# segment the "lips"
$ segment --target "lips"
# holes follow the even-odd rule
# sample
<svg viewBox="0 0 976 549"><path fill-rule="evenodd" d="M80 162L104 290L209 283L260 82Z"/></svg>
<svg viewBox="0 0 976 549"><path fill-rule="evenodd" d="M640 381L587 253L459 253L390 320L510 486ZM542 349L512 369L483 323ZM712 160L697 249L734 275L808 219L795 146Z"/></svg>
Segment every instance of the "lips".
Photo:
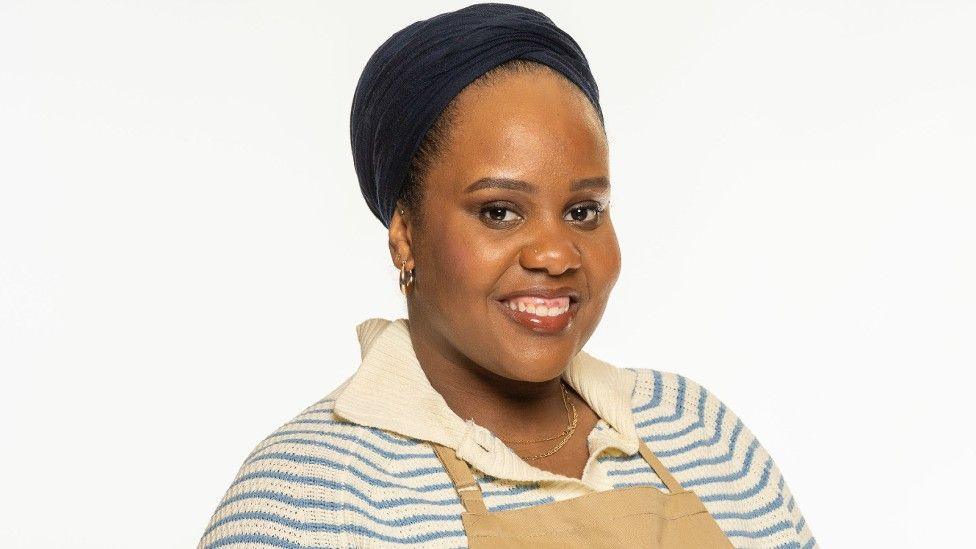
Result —
<svg viewBox="0 0 976 549"><path fill-rule="evenodd" d="M578 300L578 293L569 288L550 288L538 287L509 293L495 300L502 312L516 324L535 333L547 335L557 335L565 331L574 317L579 305Z"/></svg>
<svg viewBox="0 0 976 549"><path fill-rule="evenodd" d="M579 300L579 292L572 288L567 286L553 288L544 286L534 286L510 292L496 297L497 301L504 301L518 297L535 297L545 299L554 299L568 296L573 303Z"/></svg>

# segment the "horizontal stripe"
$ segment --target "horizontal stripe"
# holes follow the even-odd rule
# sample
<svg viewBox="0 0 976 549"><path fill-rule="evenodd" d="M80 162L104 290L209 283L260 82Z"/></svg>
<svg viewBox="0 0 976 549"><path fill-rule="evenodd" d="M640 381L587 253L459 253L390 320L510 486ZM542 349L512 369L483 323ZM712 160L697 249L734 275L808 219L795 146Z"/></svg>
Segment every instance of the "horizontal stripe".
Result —
<svg viewBox="0 0 976 549"><path fill-rule="evenodd" d="M767 485L772 464L770 459L764 468L760 478L756 484L749 488L740 492L722 493L705 495L699 496L703 502L726 501L740 501L759 494Z"/></svg>
<svg viewBox="0 0 976 549"><path fill-rule="evenodd" d="M675 474L696 467L719 464L731 460L738 435L741 430L741 422L737 422L737 428L731 436L729 451L723 455L707 458L700 458L677 466L668 466L669 471ZM724 418L725 407L720 410L715 432L710 439L694 443L676 450L654 450L655 455L661 458L672 457L704 446L713 447L721 437L722 432L721 423ZM630 469L612 470L606 473L610 476L620 476L640 473L649 469L649 465L641 458L636 455L631 459L639 465ZM645 439L645 443L650 442Z"/></svg>
<svg viewBox="0 0 976 549"><path fill-rule="evenodd" d="M430 492L454 487L450 481L416 486L386 480L372 476L356 468L348 468L342 464L329 459L315 456L280 452L259 455L252 461L269 460L284 460L302 464L312 464L339 471L348 471L364 482L372 486L390 489L398 489L413 492Z"/></svg>
<svg viewBox="0 0 976 549"><path fill-rule="evenodd" d="M728 448L726 453L716 456L698 458L682 464L676 465L671 468L672 473L682 472L694 468L706 466L715 466L731 462L734 457L734 453L741 433L743 428L741 421L737 421L730 436L729 444L722 446ZM672 457L673 452L663 451L659 453L659 457Z"/></svg>
<svg viewBox="0 0 976 549"><path fill-rule="evenodd" d="M708 439L702 439L694 441L682 447L661 452L657 457L670 457L690 452L697 449L714 446L720 442L722 434L722 426L724 419L726 409L723 404L719 409L715 423L716 424L712 434ZM702 416L701 424L703 425L704 421L704 417Z"/></svg>
<svg viewBox="0 0 976 549"><path fill-rule="evenodd" d="M325 546L353 545L457 547L465 544L459 498L429 443L382 430L350 423L333 416L331 399L308 408L256 446L225 495L200 541L203 548L243 545L308 549L312 539ZM807 549L817 544L774 462L735 414L703 387L675 373L636 369L637 378L630 404L639 435L686 488L693 489L725 533L739 545ZM473 469L491 513L541 505L580 494L556 482L517 482L498 478ZM612 448L594 459L595 477L609 479L614 489L646 485L667 493L662 482L638 453L627 455ZM613 428L599 422L591 436Z"/></svg>
<svg viewBox="0 0 976 549"><path fill-rule="evenodd" d="M303 523L268 513L253 513L252 516L243 517L238 520L264 520L274 524L292 527L301 531L319 532L348 533L362 536L375 541L397 544L410 544L427 543L444 538L459 538L465 535L463 529L438 530L407 536L394 536L382 533L357 525L345 525L341 527L324 523ZM284 540L275 536L256 534L237 534L221 538L207 545L208 549L236 543L259 543L279 547L302 549L308 547L295 542Z"/></svg>
<svg viewBox="0 0 976 549"><path fill-rule="evenodd" d="M397 497L386 499L374 499L356 487L347 483L311 476L286 473L275 471L258 471L242 474L231 486L235 486L256 479L279 480L302 485L310 485L333 490L339 494L352 494L371 507L379 509L384 509L414 504L442 506L456 504L458 500L456 492L452 492L452 496L447 498Z"/></svg>
<svg viewBox="0 0 976 549"><path fill-rule="evenodd" d="M332 501L303 498L296 498L274 491L266 490L241 493L224 501L217 511L230 504L250 499L263 499L283 503L299 509L310 508L334 511L352 512L378 525L393 527L401 527L430 522L455 522L459 520L459 511L439 514L427 513L421 513L409 514L398 517L384 518L366 509L347 503L340 504ZM498 505L490 508L494 510L502 509L513 504ZM219 521L215 521L205 534L214 529ZM460 508L460 500L457 504Z"/></svg>
<svg viewBox="0 0 976 549"><path fill-rule="evenodd" d="M260 511L246 511L248 512L233 513L215 521L209 529L213 530L230 523L246 520L266 521L285 526L296 530L316 532L324 531L336 533L341 531L342 527L336 524L299 521L268 512Z"/></svg>
<svg viewBox="0 0 976 549"><path fill-rule="evenodd" d="M323 448L340 455L353 457L357 458L357 463L362 463L377 471L385 473L396 478L411 478L444 472L443 467L433 454L429 455L431 465L402 471L390 471L389 465L381 465L368 458L360 452L356 452L327 442L308 439L282 439L261 449L265 450L273 446L283 444L292 444L302 446L310 446ZM259 454L248 459L245 463L250 463L259 459Z"/></svg>
<svg viewBox="0 0 976 549"><path fill-rule="evenodd" d="M742 530L732 530L725 533L729 537L743 537L752 539L769 536L791 527L792 523L788 521L781 521L774 524L756 531Z"/></svg>
<svg viewBox="0 0 976 549"><path fill-rule="evenodd" d="M247 520L265 521L304 532L329 532L334 533L351 532L371 538L394 543L419 543L447 537L458 537L464 535L463 530L452 529L429 532L421 535L405 536L393 536L359 525L342 525L325 522L300 521L269 512L255 511L249 511L230 515L214 522L213 530L229 523Z"/></svg>
<svg viewBox="0 0 976 549"><path fill-rule="evenodd" d="M404 459L427 458L433 455L433 450L426 452L404 453L398 453L387 448L383 448L374 443L352 434L336 431L324 431L321 435L357 443L386 458ZM290 422L289 424L322 424L329 420L303 420ZM428 447L426 444L413 444L414 449Z"/></svg>
<svg viewBox="0 0 976 549"><path fill-rule="evenodd" d="M663 483L649 482L623 482L612 485L614 489L628 488L642 486L649 486L654 487L666 492L667 491L665 486Z"/></svg>
<svg viewBox="0 0 976 549"><path fill-rule="evenodd" d="M205 549L214 549L234 544L259 544L272 547L291 549L319 549L307 546L272 535L257 533L251 534L236 534L222 537L210 543L205 545Z"/></svg>
<svg viewBox="0 0 976 549"><path fill-rule="evenodd" d="M783 502L781 493L773 500L763 506L745 511L725 512L719 512L713 513L713 517L717 520L733 519L742 520L749 520L758 518L770 513L781 507Z"/></svg>
<svg viewBox="0 0 976 549"><path fill-rule="evenodd" d="M691 433L696 429L704 427L704 414L707 395L705 389L700 387L698 403L696 407L696 415L697 419L692 423L682 429L675 431L651 434L647 436L647 441L656 441L676 439ZM640 429L658 422L662 418L655 418L637 422L636 427ZM681 417L685 413L681 410Z"/></svg>
<svg viewBox="0 0 976 549"><path fill-rule="evenodd" d="M295 424L300 417L302 422L311 424L322 425L337 426L343 429L351 430L361 433L367 433L391 444L407 447L415 447L420 441L394 433L389 432L384 430L352 423L334 418L334 416L328 419L320 419L304 417L308 414L302 414L288 423Z"/></svg>
<svg viewBox="0 0 976 549"><path fill-rule="evenodd" d="M744 460L739 470L729 474L694 478L681 483L686 487L692 487L706 484L725 483L730 483L746 477L752 468L751 466L755 452L758 447L758 440L754 439L748 448L745 455Z"/></svg>

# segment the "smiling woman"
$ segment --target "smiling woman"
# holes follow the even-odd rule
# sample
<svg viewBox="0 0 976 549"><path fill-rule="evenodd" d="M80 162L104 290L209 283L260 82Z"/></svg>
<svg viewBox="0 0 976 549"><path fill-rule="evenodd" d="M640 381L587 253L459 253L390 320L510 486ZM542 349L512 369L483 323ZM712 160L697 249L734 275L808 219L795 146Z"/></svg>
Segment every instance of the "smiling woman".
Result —
<svg viewBox="0 0 976 549"><path fill-rule="evenodd" d="M452 124L445 129L437 151L429 151L419 199L394 211L389 228L392 254L415 270L415 286L408 299L409 323L419 358L426 371L439 370L434 386L447 380L481 394L491 394L499 382L517 382L508 391L529 392L533 399L547 396L558 406L560 373L595 330L620 271L620 252L609 215L608 149L599 114L584 94L563 76L545 66L520 60L495 68L488 78L466 87L450 105ZM492 414L478 422L496 433L510 431L530 419L492 402ZM555 467L582 469L586 449L581 443L575 464L553 456ZM528 424L545 430L545 416ZM559 316L549 316L549 307L567 309Z"/></svg>
<svg viewBox="0 0 976 549"><path fill-rule="evenodd" d="M479 4L409 25L386 41L367 63L353 101L351 132L356 166L366 203L388 229L391 260L400 271L408 319L368 319L357 327L363 357L358 371L348 381L260 443L246 461L213 517L199 546L346 547L396 545L496 547L814 547L816 543L774 461L732 411L701 386L678 374L639 368L617 368L582 351L600 321L621 268L620 251L610 215L609 151L596 83L576 42L539 12L507 4Z"/></svg>

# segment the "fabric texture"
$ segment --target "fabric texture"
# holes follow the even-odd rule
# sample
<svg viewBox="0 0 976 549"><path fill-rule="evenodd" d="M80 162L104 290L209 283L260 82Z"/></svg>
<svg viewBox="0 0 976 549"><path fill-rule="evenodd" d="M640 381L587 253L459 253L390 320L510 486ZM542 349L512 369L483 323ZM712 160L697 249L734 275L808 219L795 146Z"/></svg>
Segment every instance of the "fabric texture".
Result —
<svg viewBox="0 0 976 549"><path fill-rule="evenodd" d="M667 493L648 486L637 486L595 492L578 497L527 507L488 512L477 481L467 464L458 458L454 450L435 443L430 444L445 467L465 510L461 518L470 549L546 549L728 549L733 546L694 492L683 488L643 442L639 441L639 452L668 489Z"/></svg>
<svg viewBox="0 0 976 549"><path fill-rule="evenodd" d="M818 545L777 465L752 433L716 396L686 377L659 369L621 369L581 352L563 375L601 418L587 439L591 455L580 480L537 469L520 458L486 429L455 415L426 380L412 347L405 319L373 318L356 326L363 357L359 369L348 381L264 439L247 458L212 517L199 548L235 547L463 547L467 542L461 519L463 508L449 476L428 441L444 444L471 465L489 511L524 508L610 489L649 485L667 493L667 489L638 451L638 439L643 441L685 489L694 491L734 546L810 548Z"/></svg>
<svg viewBox="0 0 976 549"><path fill-rule="evenodd" d="M353 158L362 193L373 214L387 227L405 181L410 162L427 132L447 105L467 85L496 66L513 59L520 58L542 63L561 73L582 90L603 120L598 89L585 56L577 43L541 12L516 5L497 3L481 3L416 22L395 33L378 48L367 62L356 88L351 108L350 131Z"/></svg>

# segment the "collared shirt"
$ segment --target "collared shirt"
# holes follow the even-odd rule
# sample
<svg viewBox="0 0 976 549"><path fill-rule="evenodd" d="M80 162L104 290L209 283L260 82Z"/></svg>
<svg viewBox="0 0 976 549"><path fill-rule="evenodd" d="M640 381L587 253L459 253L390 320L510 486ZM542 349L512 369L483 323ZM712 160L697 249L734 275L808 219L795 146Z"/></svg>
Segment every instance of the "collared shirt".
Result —
<svg viewBox="0 0 976 549"><path fill-rule="evenodd" d="M344 547L391 546L460 547L467 543L459 516L463 510L451 483L428 442L432 441L455 449L459 457L470 464L484 494L489 511L525 507L605 490L641 485L667 489L638 453L638 437L643 440L685 488L694 490L734 545L741 547L816 547L816 542L778 468L756 438L726 406L704 388L683 376L658 370L617 368L582 351L572 359L563 376L600 418L587 438L590 453L581 480L538 469L519 457L489 430L455 414L426 378L413 349L406 319L372 318L357 325L362 359L359 369L345 383L262 441L247 459L210 521L199 547Z"/></svg>
<svg viewBox="0 0 976 549"><path fill-rule="evenodd" d="M600 418L587 438L590 456L581 479L556 474L534 467L522 459L494 434L470 420L465 421L450 409L443 398L430 384L413 350L406 320L369 319L357 327L363 354L361 366L352 378L337 392L334 410L337 416L359 424L385 430L418 440L433 441L454 449L459 457L487 475L522 482L544 481L565 484L565 489L559 494L561 498L611 488L613 483L606 475L606 469L597 459L611 449L630 456L638 451L638 439L631 408L631 400L636 376L633 371L620 369L581 352L573 358L562 378L582 396Z"/></svg>

